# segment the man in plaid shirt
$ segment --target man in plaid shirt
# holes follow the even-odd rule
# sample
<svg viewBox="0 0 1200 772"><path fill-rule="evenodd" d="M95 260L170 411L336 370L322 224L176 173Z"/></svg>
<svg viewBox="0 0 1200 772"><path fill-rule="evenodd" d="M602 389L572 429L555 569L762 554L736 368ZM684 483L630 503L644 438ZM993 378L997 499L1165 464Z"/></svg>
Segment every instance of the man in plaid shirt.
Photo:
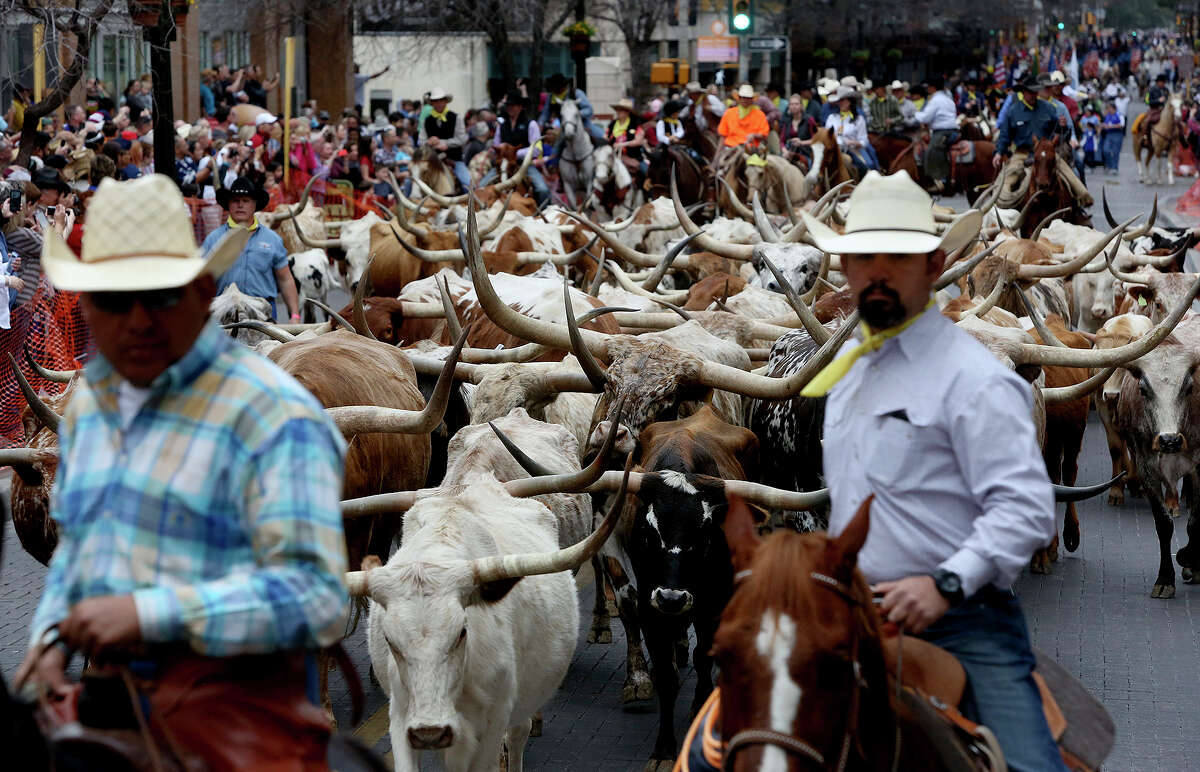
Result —
<svg viewBox="0 0 1200 772"><path fill-rule="evenodd" d="M304 653L338 642L344 632L346 558L339 505L345 444L317 401L289 375L229 338L207 315L218 277L239 254L247 232L236 230L205 259L195 244L187 211L175 186L164 176L154 175L126 183L104 181L91 203L80 260L51 234L43 250L42 264L56 288L81 292L81 305L101 355L87 365L59 431L60 460L51 510L61 534L31 632L30 653L18 674L62 693L68 687L63 673L70 649L82 651L95 663L126 663L146 678L151 727L165 721L185 745L199 740L173 722L208 724L214 748L190 746L215 769L245 765L253 756L228 762L230 740L218 730L264 693L283 694L279 708L247 707L262 725L296 736L297 769L323 769L328 724L319 708L304 699L312 662ZM208 705L159 710L155 685L192 677L196 684L229 681L218 714Z"/></svg>

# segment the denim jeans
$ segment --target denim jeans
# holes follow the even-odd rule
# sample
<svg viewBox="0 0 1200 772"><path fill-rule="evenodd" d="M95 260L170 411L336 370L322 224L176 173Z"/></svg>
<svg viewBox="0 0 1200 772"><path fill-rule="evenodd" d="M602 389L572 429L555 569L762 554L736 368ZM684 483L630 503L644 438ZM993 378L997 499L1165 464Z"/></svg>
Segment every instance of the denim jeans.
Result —
<svg viewBox="0 0 1200 772"><path fill-rule="evenodd" d="M1052 737L1043 713L1039 691L1032 677L1035 662L1023 613L1018 600L1011 592L986 588L950 611L919 636L951 652L962 664L968 676L968 689L961 707L965 715L989 728L997 738L1012 772L1066 772L1067 768Z"/></svg>
<svg viewBox="0 0 1200 772"><path fill-rule="evenodd" d="M469 192L471 188L470 174L467 165L461 161L453 162L453 175L456 179L461 187L463 193Z"/></svg>
<svg viewBox="0 0 1200 772"><path fill-rule="evenodd" d="M540 206L548 200L550 196L549 188L539 169L531 163L526 172L526 180L532 189L534 198ZM496 181L498 177L498 170L494 168L479 182L479 187L483 187Z"/></svg>
<svg viewBox="0 0 1200 772"><path fill-rule="evenodd" d="M1102 152L1106 168L1113 170L1118 170L1119 166L1119 158L1123 140L1123 134L1119 131L1107 131L1102 137Z"/></svg>

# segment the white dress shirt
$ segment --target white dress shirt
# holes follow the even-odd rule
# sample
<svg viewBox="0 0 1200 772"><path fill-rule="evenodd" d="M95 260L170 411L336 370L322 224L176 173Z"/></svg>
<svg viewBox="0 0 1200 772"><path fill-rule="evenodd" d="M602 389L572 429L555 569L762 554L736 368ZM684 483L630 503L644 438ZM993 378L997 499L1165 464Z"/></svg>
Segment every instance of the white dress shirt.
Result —
<svg viewBox="0 0 1200 772"><path fill-rule="evenodd" d="M1055 532L1054 499L1031 417L1031 385L998 362L985 348L932 308L901 334L885 342L879 351L864 355L829 393L824 421L824 471L831 493L830 535L839 535L868 496L874 493L868 537L857 561L868 582L895 580L944 568L960 575L966 598L988 585L1008 589L1036 550L1048 544Z"/></svg>
<svg viewBox="0 0 1200 772"><path fill-rule="evenodd" d="M939 90L929 97L925 104L924 108L917 113L916 117L921 123L929 125L931 130L952 130L957 128L957 109L953 100L949 93L944 90Z"/></svg>
<svg viewBox="0 0 1200 772"><path fill-rule="evenodd" d="M839 146L845 148L849 142L865 145L869 140L865 119L860 115L854 112L848 120L839 112L834 112L827 118L825 126L833 131Z"/></svg>

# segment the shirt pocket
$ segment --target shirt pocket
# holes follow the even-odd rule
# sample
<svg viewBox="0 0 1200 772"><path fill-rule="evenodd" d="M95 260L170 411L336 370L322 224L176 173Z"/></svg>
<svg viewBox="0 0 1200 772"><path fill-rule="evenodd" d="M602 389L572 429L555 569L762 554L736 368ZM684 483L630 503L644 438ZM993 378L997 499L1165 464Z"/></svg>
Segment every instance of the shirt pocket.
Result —
<svg viewBox="0 0 1200 772"><path fill-rule="evenodd" d="M891 490L909 490L920 487L923 481L923 470L931 468L930 454L936 452L939 446L937 428L927 419L920 416L906 415L903 409L878 410L874 416L877 428L865 460L866 465L865 474L873 487Z"/></svg>
<svg viewBox="0 0 1200 772"><path fill-rule="evenodd" d="M248 253L248 262L250 267L255 273L273 281L274 272L273 263L274 255L270 246L266 244L255 244L250 246Z"/></svg>

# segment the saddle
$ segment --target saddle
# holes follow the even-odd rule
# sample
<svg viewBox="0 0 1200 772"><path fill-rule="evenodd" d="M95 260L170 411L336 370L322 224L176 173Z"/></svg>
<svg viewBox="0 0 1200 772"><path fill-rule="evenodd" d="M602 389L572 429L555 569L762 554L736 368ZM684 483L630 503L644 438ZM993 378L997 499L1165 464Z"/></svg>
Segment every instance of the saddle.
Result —
<svg viewBox="0 0 1200 772"><path fill-rule="evenodd" d="M953 144L949 149L949 153L952 169L958 164L970 164L974 163L976 155L976 147L974 142L969 140L961 139Z"/></svg>

